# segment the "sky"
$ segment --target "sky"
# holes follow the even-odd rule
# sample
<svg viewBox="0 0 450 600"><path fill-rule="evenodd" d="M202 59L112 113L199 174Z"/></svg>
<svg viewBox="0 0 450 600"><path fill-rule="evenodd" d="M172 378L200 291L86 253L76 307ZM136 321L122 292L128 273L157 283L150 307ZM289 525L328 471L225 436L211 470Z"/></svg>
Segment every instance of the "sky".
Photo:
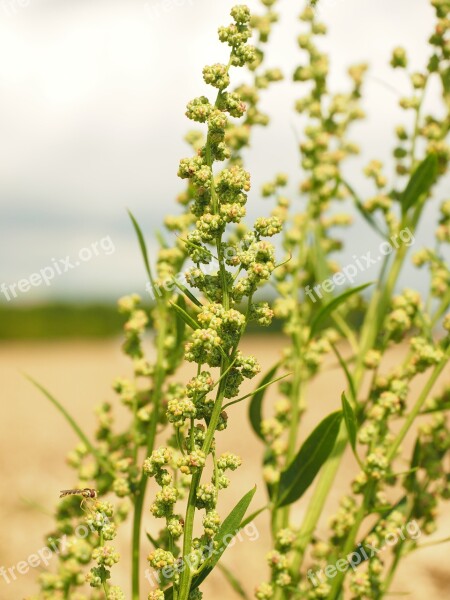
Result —
<svg viewBox="0 0 450 600"><path fill-rule="evenodd" d="M125 209L131 209L144 229L151 252L156 248L154 237L165 215L179 210L174 199L185 184L176 176L179 159L191 153L183 139L191 124L183 114L188 100L210 92L202 80L203 65L223 61L226 50L217 40L217 28L230 22L229 12L234 2L225 0L0 0L0 282L8 286L54 265L54 278L47 283L18 293L11 301L26 303L59 299L111 299L129 292L145 293L145 276L135 238ZM347 67L366 60L370 65L364 103L367 120L354 126L352 138L364 147L363 154L346 165L346 174L364 198L374 193L360 172L371 158L385 161L391 175L395 124L409 124L408 115L398 108L398 98L411 92L407 76L388 67L393 46L405 46L413 69L423 69L430 53L427 41L433 26L433 11L427 0L322 0L321 15L330 32L321 45L330 52L332 90L348 89ZM295 0L280 0L281 21L276 25L267 52L267 66L281 68L288 77L263 94L262 108L272 116L270 127L256 131L246 158L253 182L248 208L249 220L269 212L272 206L258 195L261 184L280 171L290 174L289 196L298 203L299 162L294 130L300 138L303 124L292 108L296 98L302 94L301 85L291 83L291 73L304 60L295 40L304 26L297 18L303 3ZM359 220L347 237L342 264L369 250L375 251L380 241ZM436 215L436 200L419 232L420 242L431 243ZM427 107L438 115L441 109L436 89L427 94ZM448 181L439 190L438 199L449 196ZM407 270L403 283L416 281L412 271ZM258 0L249 0L249 8L261 11ZM235 69L233 83L238 83L242 75ZM360 274L357 283L365 283L368 274Z"/></svg>

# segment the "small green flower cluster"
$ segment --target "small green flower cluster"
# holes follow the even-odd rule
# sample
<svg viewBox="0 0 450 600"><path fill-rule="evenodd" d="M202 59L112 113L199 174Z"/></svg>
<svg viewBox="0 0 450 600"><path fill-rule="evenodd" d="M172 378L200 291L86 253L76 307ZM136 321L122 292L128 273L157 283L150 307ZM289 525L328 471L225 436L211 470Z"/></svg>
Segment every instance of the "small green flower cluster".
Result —
<svg viewBox="0 0 450 600"><path fill-rule="evenodd" d="M29 600L63 598L64 590L70 590L70 597L79 600L97 600L106 598L108 600L125 600L125 596L120 588L107 585L110 578L110 568L119 561L119 556L113 547L105 543L115 538L118 525L126 518L128 511L123 505L114 510L113 505L108 502L95 501L91 507L87 505L85 517L80 521L80 499L75 497L67 497L62 501L58 510L56 528L47 540L48 548L57 553L59 560L58 573L44 572L39 576L41 594ZM95 589L90 595L82 593L85 582ZM84 568L93 562L97 564L86 574Z"/></svg>
<svg viewBox="0 0 450 600"><path fill-rule="evenodd" d="M297 537L297 532L287 528L277 531L275 549L268 554L266 558L271 572L271 582L264 583L258 586L255 592L255 597L259 600L270 600L273 596L275 587L283 590L288 588L291 584L291 577L289 573L289 565L288 556L294 545Z"/></svg>

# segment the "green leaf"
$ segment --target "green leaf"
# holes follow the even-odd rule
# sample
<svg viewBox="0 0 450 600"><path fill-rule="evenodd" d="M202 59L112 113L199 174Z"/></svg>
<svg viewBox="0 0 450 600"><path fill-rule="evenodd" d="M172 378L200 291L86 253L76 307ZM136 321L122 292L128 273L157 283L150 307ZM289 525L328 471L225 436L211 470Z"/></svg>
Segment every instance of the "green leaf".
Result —
<svg viewBox="0 0 450 600"><path fill-rule="evenodd" d="M28 374L24 374L27 379L48 399L63 416L72 429L89 451L97 460L104 470L115 477L115 475L107 461L102 457L84 433L79 425L58 400L50 394L50 392L30 376Z"/></svg>
<svg viewBox="0 0 450 600"><path fill-rule="evenodd" d="M181 318L180 314L177 311L176 318L176 352L179 353L180 351L183 352L183 344L185 337L185 329L186 325L185 320ZM186 312L186 303L183 296L180 295L177 300L177 305L182 311Z"/></svg>
<svg viewBox="0 0 450 600"><path fill-rule="evenodd" d="M355 386L353 378L351 374L345 361L335 345L336 344L331 344L332 348L336 355L340 364L344 371L351 393L353 401L356 403L357 395Z"/></svg>
<svg viewBox="0 0 450 600"><path fill-rule="evenodd" d="M343 414L351 446L356 456L356 452L357 430L358 426L356 417L352 407L346 397L345 392L342 393L342 398Z"/></svg>
<svg viewBox="0 0 450 600"><path fill-rule="evenodd" d="M172 307L183 321L191 328L195 330L200 328L199 324L180 306L177 304L171 301L170 304Z"/></svg>
<svg viewBox="0 0 450 600"><path fill-rule="evenodd" d="M259 391L254 394L249 406L249 417L252 428L257 436L264 441L264 438L261 430L262 412L262 406L267 388L267 384L271 381L281 365L278 362L262 379L258 387Z"/></svg>
<svg viewBox="0 0 450 600"><path fill-rule="evenodd" d="M200 573L193 578L191 586L191 592L199 587L203 581L207 578L219 561L232 539L242 528L241 524L247 510L256 491L256 486L246 494L236 505L223 522L219 530L214 539L216 546L211 557L205 562ZM164 592L165 600L173 600L173 586Z"/></svg>
<svg viewBox="0 0 450 600"><path fill-rule="evenodd" d="M141 229L137 221L134 216L129 209L128 212L137 236L146 271L150 281L155 299L158 299L159 295L152 273L149 261L147 249L144 237Z"/></svg>
<svg viewBox="0 0 450 600"><path fill-rule="evenodd" d="M248 524L255 520L260 514L266 510L270 510L270 506L266 505L257 510L252 513L241 522L240 527L241 530L245 528Z"/></svg>
<svg viewBox="0 0 450 600"><path fill-rule="evenodd" d="M234 575L230 569L219 563L218 567L232 588L236 593L239 596L245 600L250 600L244 589L242 585L239 581Z"/></svg>
<svg viewBox="0 0 450 600"><path fill-rule="evenodd" d="M312 339L326 319L331 315L333 311L346 301L351 296L362 291L374 283L373 281L348 290L334 298L320 309L318 313L313 317L311 325L310 339Z"/></svg>
<svg viewBox="0 0 450 600"><path fill-rule="evenodd" d="M155 548L153 549L157 549L160 545L158 541L148 532L146 532L146 536L148 540L152 545Z"/></svg>
<svg viewBox="0 0 450 600"><path fill-rule="evenodd" d="M156 234L155 234L158 241L158 242L162 248L167 249L169 248L169 244L166 241L161 231L156 231Z"/></svg>
<svg viewBox="0 0 450 600"><path fill-rule="evenodd" d="M184 355L185 344L186 324L185 320L181 316L180 312L175 309L175 346L172 352L167 357L169 364L171 370L175 369ZM179 295L176 300L176 304L181 311L186 311L186 302L183 295Z"/></svg>
<svg viewBox="0 0 450 600"><path fill-rule="evenodd" d="M333 450L339 432L342 419L342 411L338 411L331 414L321 422L306 440L293 460L286 470L281 473L278 491L277 507L281 507L289 505L298 500L305 492L312 483L322 467L325 463Z"/></svg>
<svg viewBox="0 0 450 600"><path fill-rule="evenodd" d="M277 461L277 457L271 447L266 447L264 451L263 458L263 469L267 466L272 467ZM277 488L277 484L266 481L265 484L268 496L271 502L275 497Z"/></svg>
<svg viewBox="0 0 450 600"><path fill-rule="evenodd" d="M383 239L387 239L387 235L380 227L375 219L364 207L360 199L352 187L347 182L342 179L338 180L347 188L351 195L354 201L356 207L358 211L364 219Z"/></svg>
<svg viewBox="0 0 450 600"><path fill-rule="evenodd" d="M408 486L407 489L411 489L417 481L417 477L416 475L417 471L420 467L422 456L422 445L419 438L416 441L414 448L413 453L411 460L410 467L411 472L404 483Z"/></svg>
<svg viewBox="0 0 450 600"><path fill-rule="evenodd" d="M174 277L172 277L172 280L175 286L190 300L199 308L203 308L203 306L201 302L182 284Z"/></svg>
<svg viewBox="0 0 450 600"><path fill-rule="evenodd" d="M428 156L421 162L412 175L405 189L400 198L403 214L406 214L409 209L425 194L429 192L437 177L438 163L436 155L433 154Z"/></svg>
<svg viewBox="0 0 450 600"><path fill-rule="evenodd" d="M317 231L314 238L314 269L316 276L317 281L322 281L328 278L330 274L330 269L328 264L326 255L323 249L321 242L321 233L319 227L317 227ZM325 296L329 293L324 291Z"/></svg>
<svg viewBox="0 0 450 600"><path fill-rule="evenodd" d="M441 78L445 93L450 95L450 69L448 68L441 72Z"/></svg>
<svg viewBox="0 0 450 600"><path fill-rule="evenodd" d="M293 374L292 373L288 373L284 375L270 381L260 386L254 391L243 396L224 405L222 411L229 407L257 394L261 392L264 392L267 388Z"/></svg>

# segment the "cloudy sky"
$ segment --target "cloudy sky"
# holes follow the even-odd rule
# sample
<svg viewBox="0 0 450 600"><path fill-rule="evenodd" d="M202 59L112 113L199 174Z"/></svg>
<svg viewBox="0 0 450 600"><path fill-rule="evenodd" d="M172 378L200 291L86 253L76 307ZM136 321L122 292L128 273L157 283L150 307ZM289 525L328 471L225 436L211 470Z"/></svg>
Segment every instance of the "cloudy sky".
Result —
<svg viewBox="0 0 450 600"><path fill-rule="evenodd" d="M114 245L115 253L102 252L57 278L47 287L37 287L20 297L27 302L51 298L110 298L131 291L143 291L144 275L134 237L125 210L131 208L144 228L150 243L165 214L176 209L174 198L184 185L176 176L179 158L190 154L182 139L190 125L183 113L188 99L208 92L200 76L204 65L224 60L225 49L217 40L217 26L229 23L230 0L0 0L0 283L10 284L68 256L78 256L79 250L108 237ZM398 107L398 97L409 92L407 76L388 67L392 47L405 45L414 69L422 69L430 52L426 42L433 25L433 12L427 0L322 0L322 15L331 32L323 45L331 52L332 88L338 91L348 86L346 70L350 64L366 60L371 64L364 107L369 118L354 128L354 139L365 146L365 154L347 166L348 175L363 196L372 193L359 172L371 157L386 160L390 172L394 125L409 120ZM249 208L250 218L271 208L258 197L259 185L279 170L291 175L291 195L295 198L299 176L294 129L301 133L302 122L291 108L302 87L287 80L264 95L263 108L273 116L270 128L257 131L247 159L254 183ZM267 65L281 67L288 76L303 59L295 41L303 26L296 18L303 3L295 0L280 0L281 20L276 27L267 54ZM378 242L362 224L353 230L344 259L377 247ZM431 240L434 208L420 233L423 240ZM432 89L427 99L430 110L440 111L437 95ZM249 0L250 7L260 9L257 0Z"/></svg>

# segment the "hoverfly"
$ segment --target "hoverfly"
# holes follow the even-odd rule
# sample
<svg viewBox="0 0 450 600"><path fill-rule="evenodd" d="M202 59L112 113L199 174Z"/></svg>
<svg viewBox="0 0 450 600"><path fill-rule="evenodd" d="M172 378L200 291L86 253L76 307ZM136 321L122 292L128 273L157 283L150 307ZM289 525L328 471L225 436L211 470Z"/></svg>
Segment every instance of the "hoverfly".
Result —
<svg viewBox="0 0 450 600"><path fill-rule="evenodd" d="M97 498L98 494L96 490L91 488L86 488L82 489L76 489L60 490L60 499L69 496L82 496L80 507L83 511L85 502L89 500L93 500Z"/></svg>
<svg viewBox="0 0 450 600"><path fill-rule="evenodd" d="M61 490L60 493L60 498L66 497L67 496L78 495L82 496L87 499L88 498L95 499L98 495L96 490L94 489L89 488L86 488L82 489L77 489Z"/></svg>

